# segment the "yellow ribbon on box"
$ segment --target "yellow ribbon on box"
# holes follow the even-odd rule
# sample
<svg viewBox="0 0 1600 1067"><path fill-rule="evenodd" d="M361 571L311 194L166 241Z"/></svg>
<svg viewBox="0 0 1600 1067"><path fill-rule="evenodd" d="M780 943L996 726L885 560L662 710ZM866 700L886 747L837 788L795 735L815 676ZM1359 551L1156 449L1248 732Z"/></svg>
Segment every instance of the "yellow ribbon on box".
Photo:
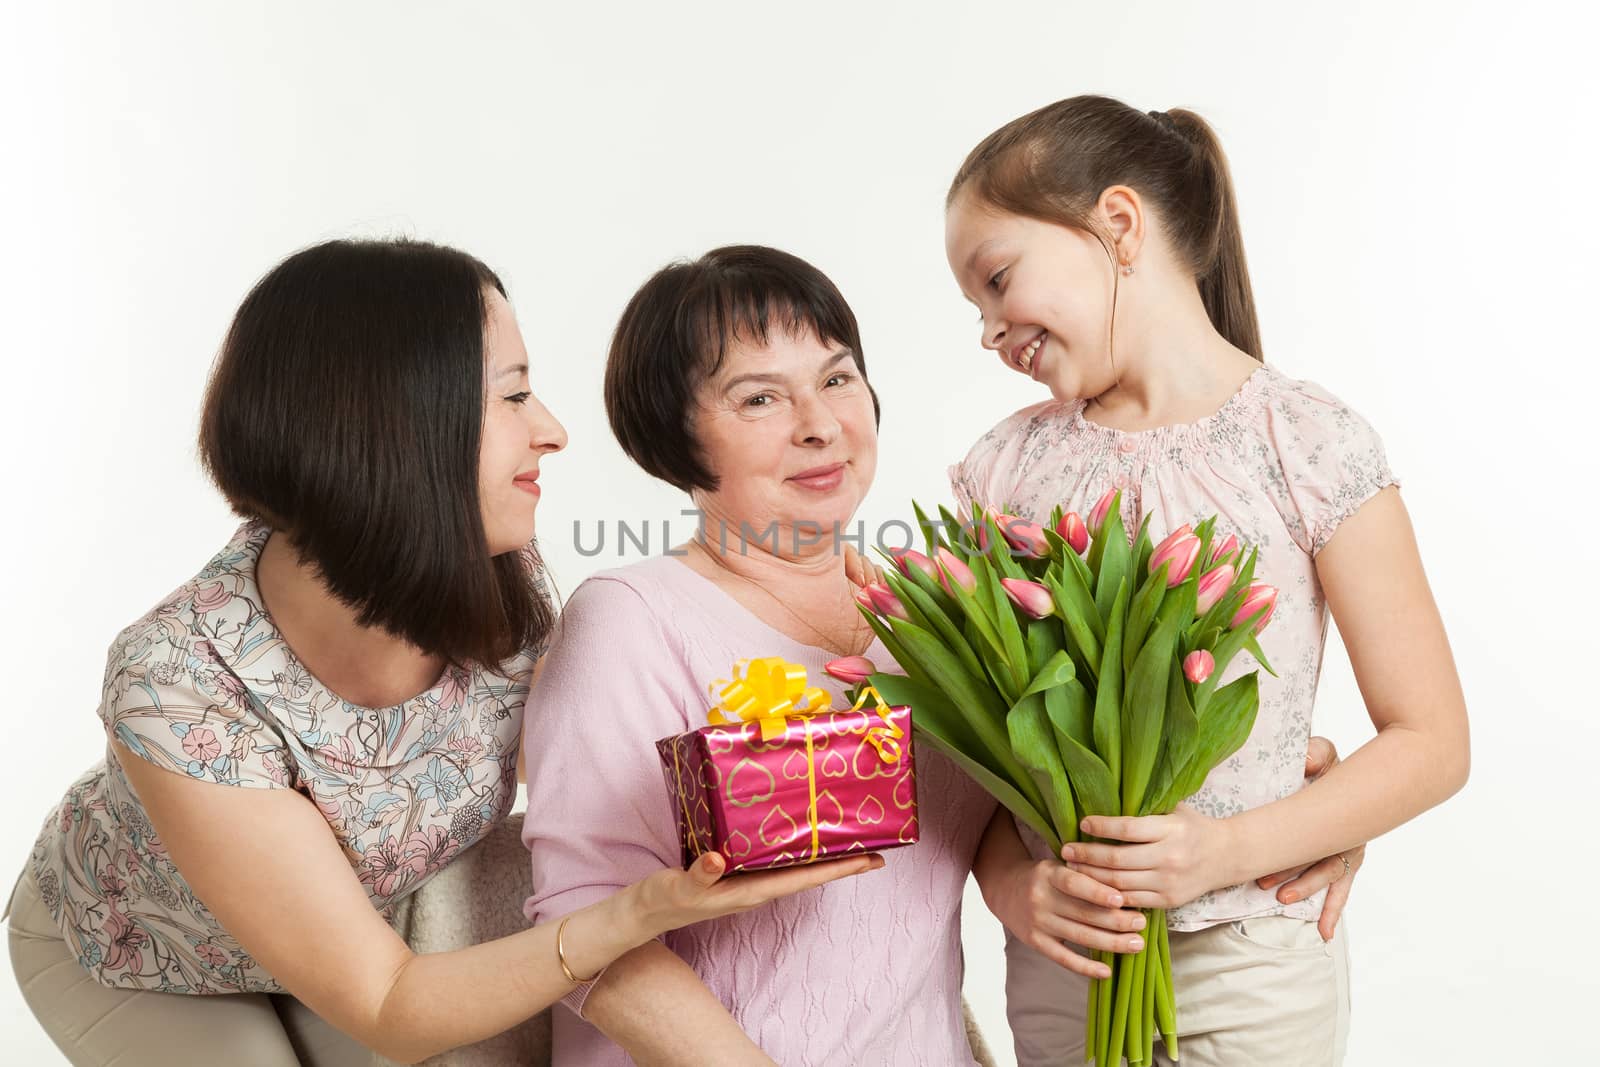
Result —
<svg viewBox="0 0 1600 1067"><path fill-rule="evenodd" d="M707 717L715 725L755 721L760 723L762 740L770 743L787 733L789 717L798 718L805 731L811 847L806 863L819 859L820 840L814 747L811 729L811 717L832 710L832 696L817 686L807 686L806 667L775 656L737 662L732 670L733 680L718 680L708 687L716 700ZM899 742L905 733L890 717L890 707L873 686L862 687L851 709L859 711L870 697L882 722L869 727L867 737L885 764L898 763L903 753ZM689 832L697 856L699 852L698 835Z"/></svg>
<svg viewBox="0 0 1600 1067"><path fill-rule="evenodd" d="M753 720L761 722L762 741L770 742L784 735L787 728L787 717L791 714L803 717L831 710L831 695L819 688L806 686L807 672L802 665L785 661L777 656L737 662L733 669L734 681L720 680L709 686L711 694L718 699L709 712L710 721L715 724Z"/></svg>

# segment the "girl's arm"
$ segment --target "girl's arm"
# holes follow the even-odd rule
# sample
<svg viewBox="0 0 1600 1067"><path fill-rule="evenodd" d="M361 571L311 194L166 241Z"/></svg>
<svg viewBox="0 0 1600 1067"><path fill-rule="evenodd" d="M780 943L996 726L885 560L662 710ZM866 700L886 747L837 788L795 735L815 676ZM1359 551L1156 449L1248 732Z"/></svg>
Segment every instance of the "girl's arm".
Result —
<svg viewBox="0 0 1600 1067"><path fill-rule="evenodd" d="M1256 879L1257 886L1264 890L1278 889L1274 896L1283 904L1291 904L1326 889L1317 927L1326 942L1335 937L1338 921L1348 903L1356 873L1363 867L1367 845L1363 844L1304 866L1300 865ZM1314 736L1308 746L1304 776L1310 781L1319 778L1339 762L1339 757L1333 743L1326 738Z"/></svg>
<svg viewBox="0 0 1600 1067"><path fill-rule="evenodd" d="M198 781L156 766L115 742L117 756L161 841L194 892L221 924L282 986L330 1023L392 1060L411 1062L497 1034L546 1008L575 988L558 965L554 922L454 952L415 955L373 907L324 818L307 798L291 790L251 790ZM690 870L663 870L571 915L564 937L566 961L575 974L588 976L671 928L754 907L766 900L881 865L881 857L863 857L721 882L722 859L711 853Z"/></svg>
<svg viewBox="0 0 1600 1067"><path fill-rule="evenodd" d="M1085 832L1135 845L1075 844L1069 848L1076 866L1099 881L1122 890L1132 906L1171 908L1212 889L1235 884L1357 846L1417 816L1457 792L1467 779L1470 761L1467 717L1463 695L1441 619L1425 576L1409 518L1396 489L1380 491L1341 525L1316 560L1319 578L1342 636L1377 736L1306 788L1288 798L1218 821L1186 808L1165 817L1084 819Z"/></svg>

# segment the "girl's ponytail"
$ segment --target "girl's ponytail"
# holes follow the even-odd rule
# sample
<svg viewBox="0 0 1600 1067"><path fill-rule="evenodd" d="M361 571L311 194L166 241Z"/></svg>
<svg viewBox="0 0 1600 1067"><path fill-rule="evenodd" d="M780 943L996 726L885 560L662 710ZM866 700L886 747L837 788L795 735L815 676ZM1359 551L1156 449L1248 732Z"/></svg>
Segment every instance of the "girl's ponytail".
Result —
<svg viewBox="0 0 1600 1067"><path fill-rule="evenodd" d="M1195 192L1211 222L1196 279L1205 308L1214 326L1225 339L1260 362L1263 358L1258 321L1246 261L1237 205L1229 164L1214 130L1200 115L1186 109L1172 109L1164 114L1174 130L1194 147L1198 171Z"/></svg>
<svg viewBox="0 0 1600 1067"><path fill-rule="evenodd" d="M1226 340L1259 361L1263 353L1232 182L1226 157L1211 127L1192 111L1140 112L1119 101L1101 96L1079 96L1056 102L1004 125L973 148L954 178L946 201L949 205L964 189L998 209L1092 233L1105 245L1114 272L1116 260L1108 238L1095 223L1094 208L1102 191L1118 183L1134 188L1152 206L1174 248L1191 269L1212 324Z"/></svg>

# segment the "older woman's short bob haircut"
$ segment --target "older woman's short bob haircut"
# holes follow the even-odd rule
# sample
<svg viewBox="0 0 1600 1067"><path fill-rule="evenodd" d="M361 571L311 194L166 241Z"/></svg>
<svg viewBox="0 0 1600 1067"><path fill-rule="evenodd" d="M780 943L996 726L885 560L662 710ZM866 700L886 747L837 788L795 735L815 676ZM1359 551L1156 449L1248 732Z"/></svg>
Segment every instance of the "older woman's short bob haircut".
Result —
<svg viewBox="0 0 1600 1067"><path fill-rule="evenodd" d="M458 250L413 240L334 240L296 253L261 278L239 307L213 369L201 420L199 444L203 465L237 513L280 531L364 625L379 627L457 665L500 666L520 651L541 646L554 626L554 610L543 590L533 549L490 557L479 498L479 453L485 405L485 332L488 289L505 293L501 280L481 262Z"/></svg>
<svg viewBox="0 0 1600 1067"><path fill-rule="evenodd" d="M719 370L731 344L742 341L766 345L771 330L778 327L792 334L813 334L821 343L849 348L864 383L867 376L856 317L836 286L820 270L794 255L768 247L744 245L716 248L695 261L670 264L646 281L625 308L613 336L605 374L605 402L612 431L626 453L647 472L685 491L716 489L718 477L709 469L692 435L691 410L697 388ZM872 393L875 415L879 412L876 392Z"/></svg>

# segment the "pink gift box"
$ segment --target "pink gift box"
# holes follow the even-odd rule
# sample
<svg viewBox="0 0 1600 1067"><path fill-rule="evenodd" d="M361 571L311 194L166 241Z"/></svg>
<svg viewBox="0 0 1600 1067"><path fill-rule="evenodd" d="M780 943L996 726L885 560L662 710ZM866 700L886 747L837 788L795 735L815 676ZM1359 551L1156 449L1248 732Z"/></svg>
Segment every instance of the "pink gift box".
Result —
<svg viewBox="0 0 1600 1067"><path fill-rule="evenodd" d="M719 851L733 872L790 866L861 851L877 851L918 841L917 802L909 707L901 706L879 711L865 708L786 718L782 734L765 741L760 719L712 726L657 741L687 867L704 851Z"/></svg>

